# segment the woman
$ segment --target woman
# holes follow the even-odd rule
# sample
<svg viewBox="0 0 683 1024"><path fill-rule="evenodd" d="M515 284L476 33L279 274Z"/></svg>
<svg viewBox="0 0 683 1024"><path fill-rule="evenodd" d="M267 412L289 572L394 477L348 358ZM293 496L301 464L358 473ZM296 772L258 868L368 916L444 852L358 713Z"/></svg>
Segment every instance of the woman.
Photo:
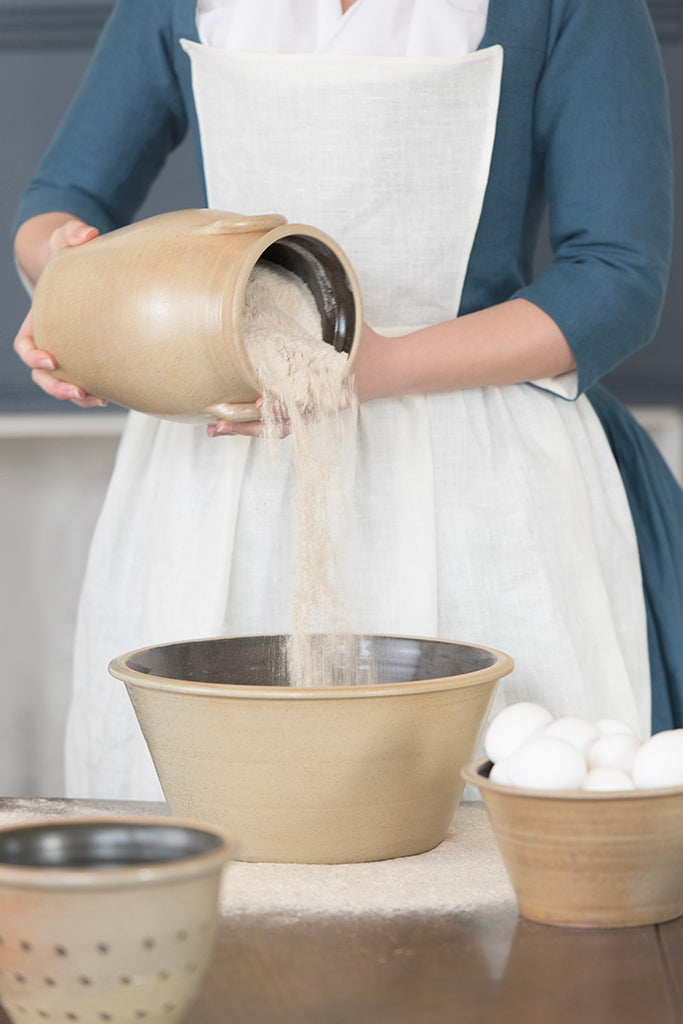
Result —
<svg viewBox="0 0 683 1024"><path fill-rule="evenodd" d="M595 386L600 376L653 335L663 301L671 238L671 155L666 94L657 46L643 0L462 0L354 0L202 0L119 0L74 102L19 205L15 248L20 272L30 288L55 248L86 241L132 219L167 155L191 129L206 183L208 206L248 213L278 212L324 229L345 248L359 276L367 319L355 371L360 406L355 487L361 498L355 537L354 629L476 641L510 651L517 670L500 688L497 703L537 699L559 714L618 715L643 732L683 723L680 713L680 592L682 497L652 446L621 406ZM156 797L157 782L125 695L105 674L108 659L136 646L188 637L288 629L288 449L265 481L250 436L259 426L218 423L207 430L131 415L94 542L81 603L67 755L69 792L78 796ZM99 400L49 376L54 359L34 347L28 321L14 344L40 386L56 397L89 406ZM554 260L534 279L533 252L546 198Z"/></svg>

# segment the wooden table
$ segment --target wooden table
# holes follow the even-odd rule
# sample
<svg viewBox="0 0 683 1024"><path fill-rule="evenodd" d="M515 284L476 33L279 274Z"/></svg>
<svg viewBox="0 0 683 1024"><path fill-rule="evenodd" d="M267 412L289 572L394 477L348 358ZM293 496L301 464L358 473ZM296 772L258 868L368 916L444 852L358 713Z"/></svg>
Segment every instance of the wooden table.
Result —
<svg viewBox="0 0 683 1024"><path fill-rule="evenodd" d="M198 1002L188 1016L190 1024L477 1024L674 1024L683 1021L683 918L660 926L610 930L577 930L538 925L520 918L481 805L462 804L446 843L432 853L377 865L306 866L232 864L226 872L221 899L219 935L213 964ZM164 813L164 805L0 799L0 825L72 814ZM0 1024L8 1023L0 1009Z"/></svg>

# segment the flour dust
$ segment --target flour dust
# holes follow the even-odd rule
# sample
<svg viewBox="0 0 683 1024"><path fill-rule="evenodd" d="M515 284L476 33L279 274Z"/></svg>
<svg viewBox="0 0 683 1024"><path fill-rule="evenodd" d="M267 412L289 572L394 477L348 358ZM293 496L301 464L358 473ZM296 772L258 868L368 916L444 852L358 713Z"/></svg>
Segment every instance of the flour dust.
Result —
<svg viewBox="0 0 683 1024"><path fill-rule="evenodd" d="M264 440L271 458L276 460L284 422L288 422L291 446L290 463L293 475L293 553L291 608L291 629L287 641L285 673L290 686L351 685L370 681L367 660L361 668L350 632L348 608L344 596L345 547L348 540L350 486L345 457L354 446L357 400L347 369L348 356L323 341L320 315L311 291L298 276L277 265L261 260L253 270L246 287L242 331L248 357L255 371L263 398Z"/></svg>

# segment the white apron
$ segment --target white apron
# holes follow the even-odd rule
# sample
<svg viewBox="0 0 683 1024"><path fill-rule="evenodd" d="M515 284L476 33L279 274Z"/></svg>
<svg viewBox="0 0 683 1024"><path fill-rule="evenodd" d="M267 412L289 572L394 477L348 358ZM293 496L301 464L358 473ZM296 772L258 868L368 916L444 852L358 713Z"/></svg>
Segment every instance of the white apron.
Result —
<svg viewBox="0 0 683 1024"><path fill-rule="evenodd" d="M617 715L648 735L650 692L645 616L636 539L621 480L600 425L585 397L570 403L526 384L370 402L361 407L348 487L356 496L348 570L350 623L355 631L426 636L492 645L513 655L517 669L500 685L494 709L515 700L539 700L556 714ZM372 24L378 5L359 0L331 34L323 32L318 52L298 56L221 50L184 42L191 59L210 207L253 213L275 212L325 229L347 252L359 277L368 323L394 334L455 317L488 177L503 55L499 47L455 57L442 55L448 36L433 29L434 11L453 14L446 0L411 6L412 31L399 37L410 58L395 56L397 41ZM275 465L263 457L263 444L243 438L207 439L204 429L131 414L93 544L80 607L73 702L67 738L67 787L71 796L146 799L159 798L158 782L123 686L106 675L109 659L137 646L199 637L287 631L289 625L291 496L287 439ZM382 2L383 24L398 25L405 0Z"/></svg>

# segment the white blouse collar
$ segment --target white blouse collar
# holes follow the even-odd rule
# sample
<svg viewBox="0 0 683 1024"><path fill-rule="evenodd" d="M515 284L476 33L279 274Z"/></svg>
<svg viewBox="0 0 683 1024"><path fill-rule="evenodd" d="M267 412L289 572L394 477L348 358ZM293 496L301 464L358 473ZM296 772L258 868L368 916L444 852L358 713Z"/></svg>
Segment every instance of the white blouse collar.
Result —
<svg viewBox="0 0 683 1024"><path fill-rule="evenodd" d="M476 50L484 35L488 10L488 0L359 0L343 15L340 0L197 0L197 24L199 39L204 44L224 49L276 53L333 53L384 56L457 56Z"/></svg>

